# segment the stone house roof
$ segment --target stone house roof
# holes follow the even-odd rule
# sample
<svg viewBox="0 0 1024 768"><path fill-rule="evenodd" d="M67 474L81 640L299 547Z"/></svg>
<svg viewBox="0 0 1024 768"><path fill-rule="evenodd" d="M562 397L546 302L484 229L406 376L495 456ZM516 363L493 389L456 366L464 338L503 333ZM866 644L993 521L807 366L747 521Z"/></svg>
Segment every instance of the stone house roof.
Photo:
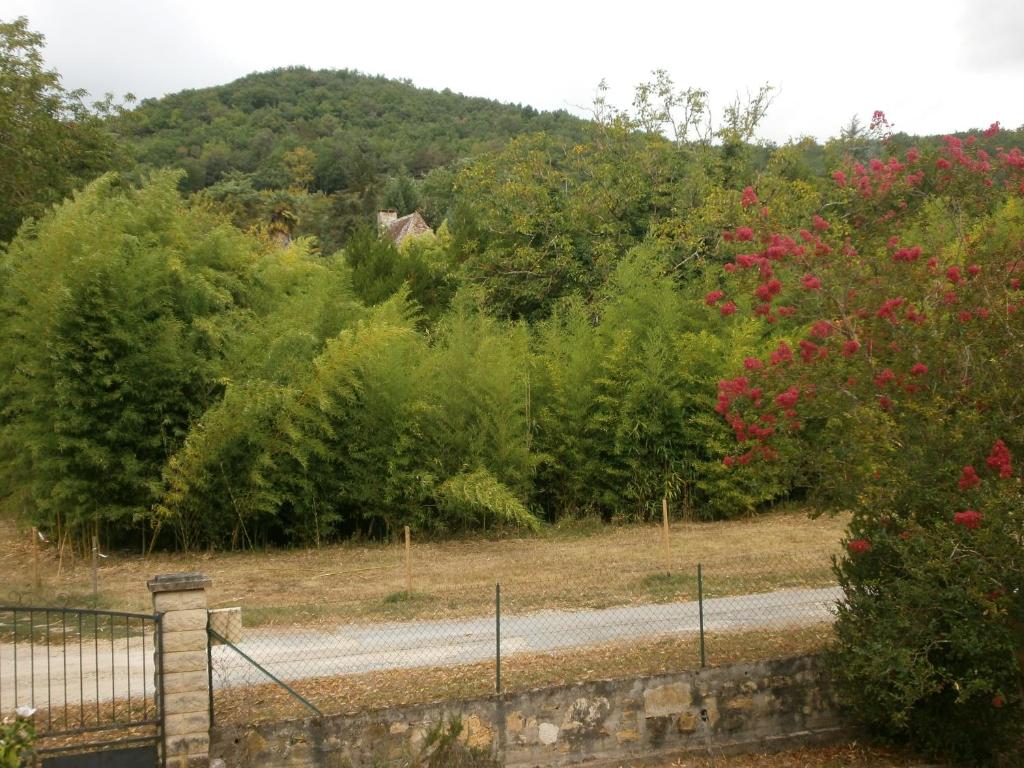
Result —
<svg viewBox="0 0 1024 768"><path fill-rule="evenodd" d="M433 234L433 230L417 212L398 218L395 211L379 211L378 216L378 222L381 234L391 240L395 245L399 245L406 237L423 235L428 233Z"/></svg>

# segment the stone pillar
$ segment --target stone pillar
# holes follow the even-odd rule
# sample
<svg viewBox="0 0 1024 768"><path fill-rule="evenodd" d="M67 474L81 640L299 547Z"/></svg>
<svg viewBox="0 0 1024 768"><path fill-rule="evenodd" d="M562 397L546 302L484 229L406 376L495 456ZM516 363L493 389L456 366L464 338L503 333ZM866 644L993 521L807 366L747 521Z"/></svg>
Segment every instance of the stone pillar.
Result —
<svg viewBox="0 0 1024 768"><path fill-rule="evenodd" d="M147 582L153 597L154 612L161 615L162 642L157 648L157 692L163 708L165 765L169 768L209 768L210 695L207 644L207 600L205 590L212 581L207 577L197 573L159 575Z"/></svg>

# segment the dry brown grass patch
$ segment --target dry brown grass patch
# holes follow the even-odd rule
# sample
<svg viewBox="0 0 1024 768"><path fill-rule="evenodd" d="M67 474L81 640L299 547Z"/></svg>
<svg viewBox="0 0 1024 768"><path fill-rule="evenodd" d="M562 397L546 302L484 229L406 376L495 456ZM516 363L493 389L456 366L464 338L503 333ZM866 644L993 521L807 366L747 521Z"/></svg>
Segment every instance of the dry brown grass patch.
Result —
<svg viewBox="0 0 1024 768"><path fill-rule="evenodd" d="M420 598L412 601L387 600L405 589L402 547L388 544L342 544L315 550L272 550L261 552L159 554L148 557L112 552L99 571L100 606L148 612L151 601L144 581L157 573L200 571L212 577L211 606L243 605L246 624L310 625L351 619L386 620L487 615L493 608L495 582L501 582L507 613L559 608L583 608L695 598L695 564L703 562L708 596L830 583L828 558L837 548L846 518L809 519L805 511L787 511L738 520L713 523L674 523L671 532L672 561L666 565L660 543L660 529L654 526L607 527L585 535L551 532L535 537L414 543L414 590ZM66 557L60 576L55 548L51 546L43 553L43 588L35 591L31 584L32 557L27 538L8 525L0 535L0 570L11 575L0 588L0 602L84 605L90 603L90 563ZM652 586L651 577L669 569L676 579Z"/></svg>

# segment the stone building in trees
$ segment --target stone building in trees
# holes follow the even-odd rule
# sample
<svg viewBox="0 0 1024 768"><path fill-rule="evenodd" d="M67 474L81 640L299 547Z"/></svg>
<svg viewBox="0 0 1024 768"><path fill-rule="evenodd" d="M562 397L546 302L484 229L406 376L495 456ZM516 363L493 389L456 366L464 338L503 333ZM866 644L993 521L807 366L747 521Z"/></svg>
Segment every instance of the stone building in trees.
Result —
<svg viewBox="0 0 1024 768"><path fill-rule="evenodd" d="M378 212L378 224L381 236L390 239L397 247L408 237L434 233L418 211L399 218L395 210L383 210Z"/></svg>

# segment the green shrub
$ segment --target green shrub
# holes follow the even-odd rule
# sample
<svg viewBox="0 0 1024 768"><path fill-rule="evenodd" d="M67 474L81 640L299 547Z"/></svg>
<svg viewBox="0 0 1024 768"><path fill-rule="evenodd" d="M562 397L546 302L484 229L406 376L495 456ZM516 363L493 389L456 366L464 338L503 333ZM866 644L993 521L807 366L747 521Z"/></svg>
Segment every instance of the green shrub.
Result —
<svg viewBox="0 0 1024 768"><path fill-rule="evenodd" d="M839 605L836 646L830 656L835 681L846 705L875 732L891 739L911 741L926 753L954 760L958 765L981 764L1019 765L1024 728L1021 722L1021 656L1024 645L1024 557L1018 502L1001 510L989 504L981 526L972 530L947 520L930 525L903 525L894 519L880 525L856 528L862 538L851 539L852 555L839 561L836 569L846 600ZM870 550L858 552L860 541L870 541Z"/></svg>
<svg viewBox="0 0 1024 768"><path fill-rule="evenodd" d="M27 759L31 757L32 748L35 741L35 730L31 720L19 713L13 720L0 722L0 768L20 768L28 764Z"/></svg>
<svg viewBox="0 0 1024 768"><path fill-rule="evenodd" d="M717 382L761 343L754 323L731 326L718 334L696 329L704 305L679 290L664 272L657 251L639 247L618 265L595 305L577 301L563 303L538 330L538 373L535 386L537 450L542 460L536 497L552 519L594 512L607 519L648 520L659 515L663 496L699 519L725 518L754 511L757 506L788 491L788 474L782 465L765 466L758 473L732 474L721 462L734 446L730 430L713 412Z"/></svg>

